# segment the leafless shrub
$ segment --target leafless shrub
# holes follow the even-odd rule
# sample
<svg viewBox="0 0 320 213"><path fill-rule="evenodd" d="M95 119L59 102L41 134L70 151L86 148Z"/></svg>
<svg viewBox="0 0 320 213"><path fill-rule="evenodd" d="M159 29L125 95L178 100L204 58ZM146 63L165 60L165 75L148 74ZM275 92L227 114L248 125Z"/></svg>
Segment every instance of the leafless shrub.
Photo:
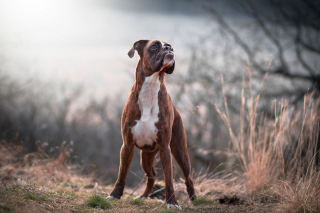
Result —
<svg viewBox="0 0 320 213"><path fill-rule="evenodd" d="M0 131L2 143L9 143L12 145L18 141L22 143L25 148L23 152L30 152L25 157L25 164L32 162L32 158L45 157L56 157L60 150L60 145L63 141L72 142L70 146L73 150L70 154L71 159L74 163L79 165L84 173L95 171L100 181L107 182L115 180L118 168L119 152L122 142L120 131L120 127L121 107L123 103L119 100L115 101L106 98L99 102L92 100L83 100L84 95L81 89L61 86L61 88L53 87L50 83L46 84L36 80L26 81L16 81L4 74L0 72ZM134 168L140 168L137 152L135 158L132 164ZM133 176L131 181L127 182L131 184L139 180Z"/></svg>

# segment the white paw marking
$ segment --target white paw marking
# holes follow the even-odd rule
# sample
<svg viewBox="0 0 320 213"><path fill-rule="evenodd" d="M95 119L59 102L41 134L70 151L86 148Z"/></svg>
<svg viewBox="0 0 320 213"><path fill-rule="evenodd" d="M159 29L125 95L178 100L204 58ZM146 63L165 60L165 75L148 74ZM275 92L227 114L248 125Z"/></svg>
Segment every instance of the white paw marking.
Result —
<svg viewBox="0 0 320 213"><path fill-rule="evenodd" d="M158 93L160 89L159 71L150 76L145 78L144 82L140 91L138 99L138 103L141 114L140 120L136 120L137 124L133 127L131 129L135 142L139 147L143 147L144 145L148 145L152 146L155 141L156 141L158 129L156 128L155 123L158 122L159 107L158 102Z"/></svg>
<svg viewBox="0 0 320 213"><path fill-rule="evenodd" d="M146 200L147 198L148 197L138 196L133 199L135 200Z"/></svg>
<svg viewBox="0 0 320 213"><path fill-rule="evenodd" d="M118 198L111 196L109 196L104 199L111 200L120 200Z"/></svg>
<svg viewBox="0 0 320 213"><path fill-rule="evenodd" d="M182 210L182 209L179 205L167 204L167 208L169 209L173 209Z"/></svg>

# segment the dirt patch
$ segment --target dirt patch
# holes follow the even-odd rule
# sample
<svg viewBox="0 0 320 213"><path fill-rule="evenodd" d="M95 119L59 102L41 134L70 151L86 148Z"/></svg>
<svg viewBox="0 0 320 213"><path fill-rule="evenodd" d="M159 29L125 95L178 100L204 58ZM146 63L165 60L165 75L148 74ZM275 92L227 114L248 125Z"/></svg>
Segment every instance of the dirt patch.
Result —
<svg viewBox="0 0 320 213"><path fill-rule="evenodd" d="M217 200L220 202L218 203L222 204L235 205L242 205L244 204L244 200L242 200L237 196L235 195L231 196L225 195Z"/></svg>

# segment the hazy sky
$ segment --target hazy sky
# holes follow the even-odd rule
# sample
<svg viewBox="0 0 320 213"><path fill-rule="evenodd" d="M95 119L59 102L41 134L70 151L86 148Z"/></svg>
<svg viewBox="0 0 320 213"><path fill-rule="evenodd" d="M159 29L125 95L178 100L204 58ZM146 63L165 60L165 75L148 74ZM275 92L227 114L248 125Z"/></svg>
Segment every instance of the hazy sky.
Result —
<svg viewBox="0 0 320 213"><path fill-rule="evenodd" d="M199 35L207 33L210 29L210 22L202 10L184 1L156 1L138 0L132 1L74 0L0 0L0 58L2 62L1 66L3 71L21 79L37 78L45 82L48 81L73 85L80 84L97 97L108 95L112 96L122 91L127 93L132 84L132 79L137 61L137 54L132 60L126 55L134 42L140 39L160 39L171 43L176 51L177 68L179 72L179 63L182 70L184 65L178 58L188 57L189 44L197 39Z"/></svg>

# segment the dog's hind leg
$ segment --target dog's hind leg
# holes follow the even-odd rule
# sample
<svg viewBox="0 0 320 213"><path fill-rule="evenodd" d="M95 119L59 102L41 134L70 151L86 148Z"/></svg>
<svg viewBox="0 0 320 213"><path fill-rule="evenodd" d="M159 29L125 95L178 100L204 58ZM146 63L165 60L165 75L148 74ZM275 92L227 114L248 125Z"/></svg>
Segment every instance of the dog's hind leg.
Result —
<svg viewBox="0 0 320 213"><path fill-rule="evenodd" d="M147 199L150 194L151 193L155 182L156 174L153 163L156 156L159 150L157 149L151 152L143 151L140 152L140 163L142 168L146 174L147 177L146 186L144 193L140 196L139 196L134 199Z"/></svg>
<svg viewBox="0 0 320 213"><path fill-rule="evenodd" d="M179 146L171 145L171 150L172 154L177 162L183 173L185 178L185 182L190 200L195 200L196 198L196 194L195 194L193 181L190 174L191 172L191 168L189 156L187 150L186 144L177 143L181 145Z"/></svg>
<svg viewBox="0 0 320 213"><path fill-rule="evenodd" d="M190 174L191 172L191 167L187 146L187 138L183 128L176 128L175 130L175 127L179 127L183 126L182 121L179 114L175 119L173 127L173 132L170 144L172 154L182 171L184 175L188 194L191 201L196 199L196 194L195 194L193 181Z"/></svg>

